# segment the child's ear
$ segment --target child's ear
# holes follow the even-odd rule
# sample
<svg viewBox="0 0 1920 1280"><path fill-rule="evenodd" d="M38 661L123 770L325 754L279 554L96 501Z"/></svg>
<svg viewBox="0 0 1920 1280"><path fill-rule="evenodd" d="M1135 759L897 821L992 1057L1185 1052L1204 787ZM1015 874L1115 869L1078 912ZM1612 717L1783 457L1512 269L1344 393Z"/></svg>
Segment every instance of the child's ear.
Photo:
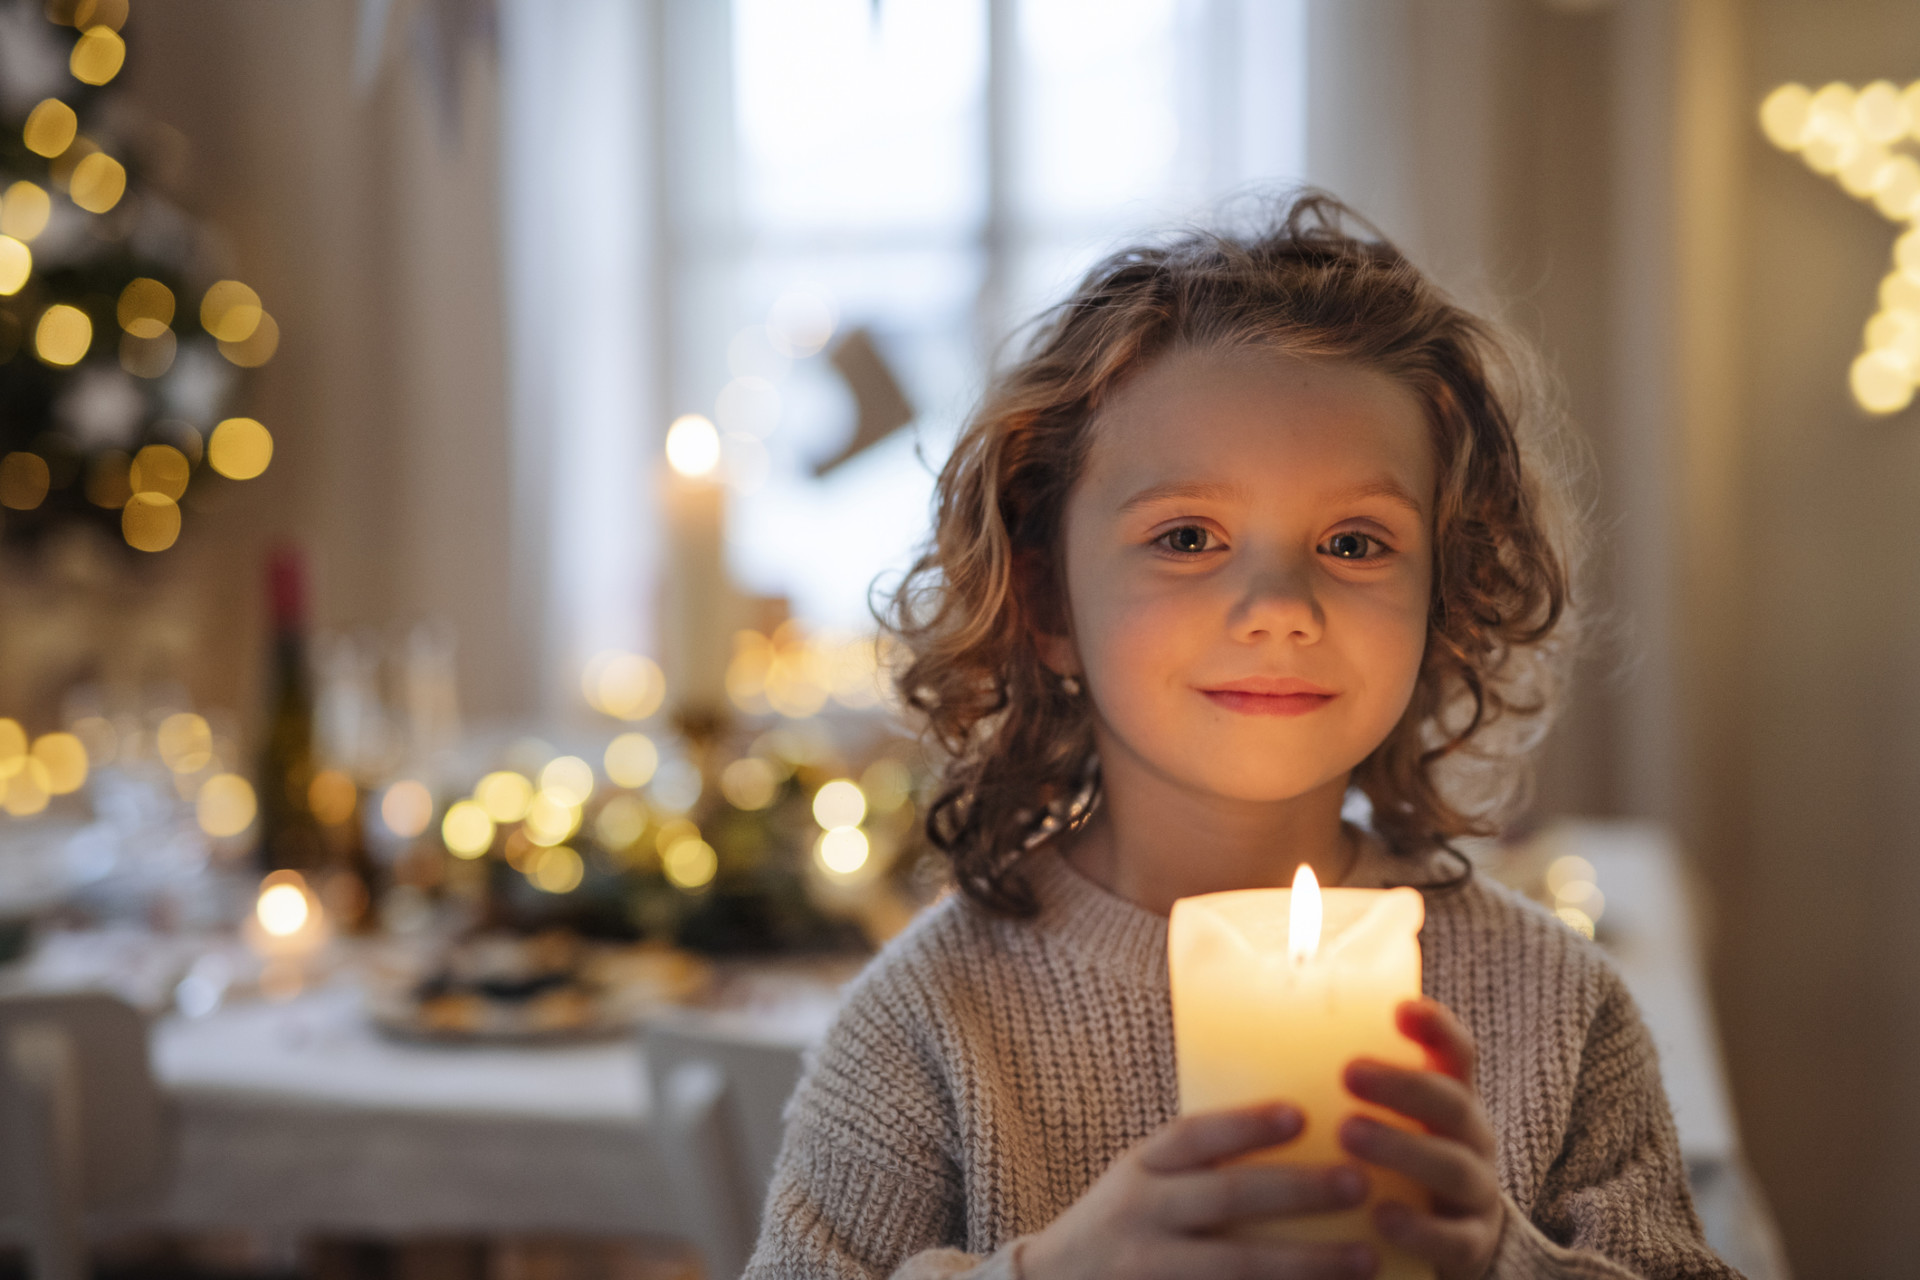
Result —
<svg viewBox="0 0 1920 1280"><path fill-rule="evenodd" d="M1013 584L1021 618L1044 665L1058 675L1077 675L1081 668L1067 621L1064 597L1050 558L1036 551L1024 550L1015 553L1013 560Z"/></svg>

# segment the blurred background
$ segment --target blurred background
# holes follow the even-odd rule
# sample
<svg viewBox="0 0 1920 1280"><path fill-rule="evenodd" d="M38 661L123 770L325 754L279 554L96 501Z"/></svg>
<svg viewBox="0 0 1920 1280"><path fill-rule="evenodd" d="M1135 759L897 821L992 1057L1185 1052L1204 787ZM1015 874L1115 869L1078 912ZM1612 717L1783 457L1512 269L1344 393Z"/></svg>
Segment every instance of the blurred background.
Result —
<svg viewBox="0 0 1920 1280"><path fill-rule="evenodd" d="M1596 543L1580 589L1594 634L1526 815L1482 863L1612 949L1653 1024L1709 1232L1752 1275L1907 1275L1920 1164L1920 957L1899 922L1920 911L1920 591L1914 583L1920 341L1920 24L1890 0L699 0L5 0L0 5L0 789L0 1028L67 1028L53 1042L15 1033L0 1078L20 1268L359 1276L723 1275L739 1260L789 1074L848 973L942 887L917 827L927 764L889 702L870 607L922 536L933 475L1009 334L1117 243L1304 181L1351 201L1454 293L1538 342L1591 454ZM61 1130L103 1090L142 1113Z"/></svg>

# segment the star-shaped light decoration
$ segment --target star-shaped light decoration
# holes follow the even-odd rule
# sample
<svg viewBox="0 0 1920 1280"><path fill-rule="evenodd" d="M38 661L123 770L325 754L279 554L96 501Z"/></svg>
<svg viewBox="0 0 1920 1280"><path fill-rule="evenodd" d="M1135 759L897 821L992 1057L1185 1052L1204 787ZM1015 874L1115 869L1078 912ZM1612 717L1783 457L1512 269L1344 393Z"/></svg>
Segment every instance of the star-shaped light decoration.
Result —
<svg viewBox="0 0 1920 1280"><path fill-rule="evenodd" d="M1920 140L1920 80L1902 89L1883 79L1859 89L1835 81L1815 91L1796 83L1784 84L1765 97L1759 112L1761 127L1776 147L1798 154L1814 172L1833 177L1846 192L1872 204L1889 219L1906 228L1893 244L1894 265L1879 287L1879 309L1864 326L1864 349L1851 365L1848 383L1856 402L1869 413L1885 416L1907 408L1920 384L1920 160L1900 146Z"/></svg>

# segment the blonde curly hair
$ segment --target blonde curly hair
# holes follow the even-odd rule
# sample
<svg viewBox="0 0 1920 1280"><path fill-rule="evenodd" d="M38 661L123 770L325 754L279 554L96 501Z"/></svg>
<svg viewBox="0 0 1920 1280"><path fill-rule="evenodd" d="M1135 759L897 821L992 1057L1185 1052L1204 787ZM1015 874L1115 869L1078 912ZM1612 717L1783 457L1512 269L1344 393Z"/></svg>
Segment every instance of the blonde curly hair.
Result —
<svg viewBox="0 0 1920 1280"><path fill-rule="evenodd" d="M1091 270L1068 298L1042 316L1022 356L995 379L939 474L932 537L892 596L883 622L908 655L895 676L902 701L920 713L945 765L925 824L930 841L950 859L959 889L991 912L1019 916L1036 909L1021 863L1089 777L1094 747L1090 709L1043 666L1033 635L1065 611L1057 555L1064 507L1088 453L1091 421L1120 383L1174 348L1259 348L1307 358L1352 361L1395 377L1416 394L1431 426L1438 465L1428 639L1416 688L1397 727L1356 769L1350 782L1371 801L1373 827L1396 854L1410 855L1495 831L1498 816L1521 795L1527 774L1517 758L1544 733L1568 637L1569 575L1576 530L1559 461L1542 453L1557 421L1524 346L1452 303L1393 247L1332 196L1310 190L1288 200L1252 235L1195 230L1114 253Z"/></svg>

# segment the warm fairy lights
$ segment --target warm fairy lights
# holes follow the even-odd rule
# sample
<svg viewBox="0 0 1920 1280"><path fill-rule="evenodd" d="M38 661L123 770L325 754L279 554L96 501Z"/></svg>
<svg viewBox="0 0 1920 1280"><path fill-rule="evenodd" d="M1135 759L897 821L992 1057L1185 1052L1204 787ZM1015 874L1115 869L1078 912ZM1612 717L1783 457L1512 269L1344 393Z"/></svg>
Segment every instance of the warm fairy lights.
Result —
<svg viewBox="0 0 1920 1280"><path fill-rule="evenodd" d="M1881 280L1878 310L1865 325L1863 349L1849 368L1849 385L1855 401L1868 412L1884 416L1907 408L1920 384L1920 161L1908 151L1895 149L1920 140L1920 81L1901 88L1881 79L1859 89L1835 81L1815 91L1797 83L1777 87L1760 105L1759 120L1768 139L1780 149L1798 154L1813 171L1833 178L1843 189L1907 229L1895 241L1892 270Z"/></svg>
<svg viewBox="0 0 1920 1280"><path fill-rule="evenodd" d="M28 309L10 314L0 329L0 364L23 354L53 368L94 379L87 391L126 384L119 371L147 382L167 378L184 352L216 351L232 366L248 370L268 362L277 352L281 331L255 289L238 279L155 279L172 268L156 261L114 294L63 279L78 222L63 221L57 246L34 245L49 225L77 214L112 217L92 230L101 239L120 242L152 220L150 206L126 211L135 194L125 158L112 152L124 126L104 120L100 140L87 136L75 92L54 89L27 110L16 149L47 162L45 175L14 180L0 192L0 298L25 297ZM78 450L77 467L35 442L0 456L0 506L62 519L75 502L62 489L118 514L122 537L133 549L156 553L174 546L180 536L186 491L193 472L204 464L230 480L250 480L266 471L274 450L271 433L252 418L229 418L217 426L151 421L130 470L124 453L95 444ZM47 18L75 33L65 67L81 87L113 83L126 65L127 0L62 0L47 7ZM136 385L116 394L139 396L149 414L160 413L179 385ZM195 448L184 451L165 432L177 428L191 434ZM95 370L100 364L119 365L113 378L100 378ZM194 366L188 380L206 382L202 366ZM154 446L174 446L169 454L153 454ZM121 331L105 342L115 319Z"/></svg>
<svg viewBox="0 0 1920 1280"><path fill-rule="evenodd" d="M1566 855L1553 860L1545 874L1546 886L1553 899L1556 916L1569 927L1589 938L1594 937L1596 926L1605 908L1605 900L1598 887L1595 869L1588 860L1577 855Z"/></svg>

